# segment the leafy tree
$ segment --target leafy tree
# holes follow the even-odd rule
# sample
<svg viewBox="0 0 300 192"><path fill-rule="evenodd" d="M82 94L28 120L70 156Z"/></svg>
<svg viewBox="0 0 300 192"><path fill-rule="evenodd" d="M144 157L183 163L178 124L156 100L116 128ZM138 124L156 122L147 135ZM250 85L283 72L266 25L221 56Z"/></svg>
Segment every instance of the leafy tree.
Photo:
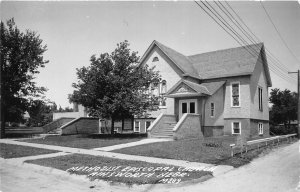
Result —
<svg viewBox="0 0 300 192"><path fill-rule="evenodd" d="M286 89L282 91L276 88L271 90L270 95L269 101L273 104L270 111L270 124L273 125L284 124L286 130L290 130L290 122L297 119L297 93L293 92L289 91L291 90ZM284 131L283 131L283 132L287 133Z"/></svg>
<svg viewBox="0 0 300 192"><path fill-rule="evenodd" d="M125 41L118 44L116 49L111 54L105 53L100 55L98 58L94 55L90 57L90 66L77 69L77 74L78 82L73 84L75 90L72 95L69 96L70 101L73 102L79 103L88 108L89 115L96 117L112 119L112 125L111 132L113 135L114 120L132 117L134 115L140 116L146 113L147 110L156 110L158 107L158 96L150 95L148 91L152 83L160 81L160 76L158 72L146 65L140 66L138 62L139 60L137 53L130 50L128 41Z"/></svg>
<svg viewBox="0 0 300 192"><path fill-rule="evenodd" d="M52 121L52 114L51 107L49 104L42 100L31 100L29 104L28 110L27 110L30 116L29 121L29 125L32 126L42 126Z"/></svg>
<svg viewBox="0 0 300 192"><path fill-rule="evenodd" d="M42 41L35 31L28 30L21 32L15 24L14 19L10 19L5 23L1 21L0 26L0 33L1 37L0 52L1 74L1 132L0 136L2 139L5 135L5 122L20 122L24 113L28 107L29 101L29 97L39 97L47 90L43 87L37 87L34 81L34 75L39 73L38 68L40 67L44 67L48 61L44 60L43 55L46 50L46 45L42 45Z"/></svg>

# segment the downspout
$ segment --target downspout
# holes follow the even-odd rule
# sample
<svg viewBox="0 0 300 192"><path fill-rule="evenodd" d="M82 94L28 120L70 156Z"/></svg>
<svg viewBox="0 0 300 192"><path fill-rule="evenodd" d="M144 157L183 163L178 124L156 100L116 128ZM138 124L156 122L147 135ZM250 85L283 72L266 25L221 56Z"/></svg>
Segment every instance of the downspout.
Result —
<svg viewBox="0 0 300 192"><path fill-rule="evenodd" d="M206 101L206 97L203 97L202 104L202 114L201 129L203 135L204 135L204 131L205 119L205 113Z"/></svg>

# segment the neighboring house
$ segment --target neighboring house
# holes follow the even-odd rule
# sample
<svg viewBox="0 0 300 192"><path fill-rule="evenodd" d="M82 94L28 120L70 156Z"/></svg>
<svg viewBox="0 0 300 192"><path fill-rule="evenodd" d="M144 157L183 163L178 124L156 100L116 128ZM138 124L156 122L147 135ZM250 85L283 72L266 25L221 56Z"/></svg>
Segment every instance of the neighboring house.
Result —
<svg viewBox="0 0 300 192"><path fill-rule="evenodd" d="M272 84L263 43L255 44L247 46L216 51L194 55L186 56L154 40L142 57L140 61L141 65L147 64L160 72L162 79L161 83L152 86L150 93L160 95L164 98L160 102L160 110L151 112L151 117L156 119L148 130L151 137L156 137L173 136L177 138L205 136L236 135L241 134L250 137L269 136L269 120L268 97L268 89ZM134 119L134 130L141 130L138 125L144 124L138 119ZM259 54L249 53L254 50Z"/></svg>

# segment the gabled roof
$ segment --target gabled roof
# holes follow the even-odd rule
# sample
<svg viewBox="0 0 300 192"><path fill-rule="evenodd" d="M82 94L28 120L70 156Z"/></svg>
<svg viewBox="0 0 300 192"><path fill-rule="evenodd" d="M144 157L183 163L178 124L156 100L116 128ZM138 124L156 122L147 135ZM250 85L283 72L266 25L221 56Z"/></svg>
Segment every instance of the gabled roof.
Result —
<svg viewBox="0 0 300 192"><path fill-rule="evenodd" d="M191 61L194 68L195 68L202 79L206 79L224 77L230 76L245 75L250 74L253 72L259 56L258 54L254 54L254 51L259 53L263 45L262 43L258 43L260 44L255 44L243 47L234 48L210 52L189 56L188 57Z"/></svg>
<svg viewBox="0 0 300 192"><path fill-rule="evenodd" d="M155 45L183 72L182 76L188 76L204 80L207 79L212 79L237 76L250 75L253 73L256 65L261 56L263 59L263 63L267 80L268 87L272 84L271 80L269 70L266 58L263 43L254 44L240 47L221 50L188 56L186 56L154 40L141 59L141 63L142 62Z"/></svg>
<svg viewBox="0 0 300 192"><path fill-rule="evenodd" d="M189 81L181 79L181 80L176 83L166 94L166 97L173 97L192 96L202 96L213 95L225 82L226 81L221 81L206 83L199 84ZM180 89L185 87L185 85L188 89L185 88L186 91L180 91Z"/></svg>
<svg viewBox="0 0 300 192"><path fill-rule="evenodd" d="M198 75L192 64L188 58L184 55L154 40L150 46L148 48L145 53L142 57L140 61L141 63L145 59L147 54L151 51L154 46L156 46L173 62L183 73L184 74L186 73L197 77Z"/></svg>

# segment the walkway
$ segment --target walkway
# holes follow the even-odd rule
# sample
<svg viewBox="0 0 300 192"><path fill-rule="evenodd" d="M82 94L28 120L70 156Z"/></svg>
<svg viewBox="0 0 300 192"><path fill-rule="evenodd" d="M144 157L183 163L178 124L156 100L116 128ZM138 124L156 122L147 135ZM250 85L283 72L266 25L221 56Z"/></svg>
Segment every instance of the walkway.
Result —
<svg viewBox="0 0 300 192"><path fill-rule="evenodd" d="M215 166L215 165L203 163L195 162L191 162L180 160L171 159L167 159L151 157L132 155L110 152L93 150L76 148L58 146L41 144L23 142L6 139L1 139L0 143L12 144L26 146L46 149L53 150L61 151L67 153L74 153L105 157L116 158L120 159L138 161L142 161L150 163L156 163L169 165L193 168L210 168L214 167L212 172L214 176L222 174L234 168L232 166L222 165Z"/></svg>
<svg viewBox="0 0 300 192"><path fill-rule="evenodd" d="M127 143L121 144L110 146L98 148L94 148L93 150L107 151L111 151L124 148L136 146L146 144L158 142L169 141L172 139L158 139L152 138L150 139L143 139L139 141Z"/></svg>
<svg viewBox="0 0 300 192"><path fill-rule="evenodd" d="M107 192L111 191L118 192L126 191L139 192L181 192L185 191L192 192L245 192L299 192L300 188L299 177L300 173L299 158L299 141L292 144L275 149L265 156L255 159L249 164L236 169L202 183L184 183L176 185L152 185L128 186L121 184L112 184L104 181L98 180L91 182L85 176L71 175L64 171L28 163L24 163L23 165L12 163L11 159L6 160L0 159L0 168L1 180L0 191L11 192L27 191L34 192L53 192L51 191L60 192L69 191L76 192L89 191L87 192L102 191Z"/></svg>

